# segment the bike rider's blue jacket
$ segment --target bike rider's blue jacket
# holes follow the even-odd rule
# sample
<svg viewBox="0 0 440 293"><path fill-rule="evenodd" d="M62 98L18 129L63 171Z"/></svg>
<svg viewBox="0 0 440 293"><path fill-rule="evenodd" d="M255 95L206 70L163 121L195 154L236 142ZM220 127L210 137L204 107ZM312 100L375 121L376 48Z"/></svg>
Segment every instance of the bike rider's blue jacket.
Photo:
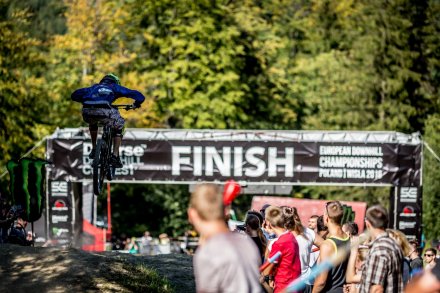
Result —
<svg viewBox="0 0 440 293"><path fill-rule="evenodd" d="M120 97L126 97L131 98L135 100L134 104L137 108L142 104L145 98L139 91L129 89L124 87L117 84L113 84L99 83L101 84L96 84L90 87L78 89L72 93L71 98L74 101L79 102L83 104L89 105L98 104L110 104Z"/></svg>

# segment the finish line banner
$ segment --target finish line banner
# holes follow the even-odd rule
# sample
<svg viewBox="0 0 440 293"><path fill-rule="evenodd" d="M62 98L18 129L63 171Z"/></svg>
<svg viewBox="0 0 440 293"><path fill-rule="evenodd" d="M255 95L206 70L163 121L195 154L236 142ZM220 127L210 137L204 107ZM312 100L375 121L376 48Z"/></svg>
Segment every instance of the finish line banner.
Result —
<svg viewBox="0 0 440 293"><path fill-rule="evenodd" d="M116 170L116 181L156 182L161 183L166 182L188 184L200 181L225 181L231 178L251 184L270 184L297 185L306 184L375 185L420 186L422 144L329 142L325 141L311 142L254 140L250 141L212 140L184 140L172 139L162 140L124 139L120 152L124 167ZM91 150L91 144L89 140L55 138L48 141L48 150L49 158L54 167L51 176L53 180L63 179L74 181L92 178L91 160L87 157Z"/></svg>

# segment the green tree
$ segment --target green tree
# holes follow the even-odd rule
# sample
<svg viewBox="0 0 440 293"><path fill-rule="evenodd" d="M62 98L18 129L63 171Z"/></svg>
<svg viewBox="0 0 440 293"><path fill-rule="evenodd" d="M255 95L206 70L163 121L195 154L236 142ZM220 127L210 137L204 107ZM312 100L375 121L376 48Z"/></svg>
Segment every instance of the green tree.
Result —
<svg viewBox="0 0 440 293"><path fill-rule="evenodd" d="M48 121L44 118L47 113L47 102L44 97L42 73L45 65L45 61L39 49L40 43L35 39L31 38L27 32L29 15L26 11L20 10L8 11L9 1L0 0L0 7L0 121L0 151L1 155L0 162L3 171L6 161L12 158L18 159L23 153L48 133L46 128Z"/></svg>
<svg viewBox="0 0 440 293"><path fill-rule="evenodd" d="M132 69L131 63L137 56L131 45L135 48L135 38L139 32L131 22L132 20L130 1L97 1L79 0L77 1L65 1L66 32L52 36L50 54L51 62L47 76L48 84L51 93L52 107L52 118L55 124L61 127L84 125L80 113L80 104L71 102L70 95L75 89L89 86L100 81L104 75L111 72L119 75L124 85L144 92L147 86L141 73ZM128 118L128 126L156 126L135 114ZM136 112L146 113L146 117L155 117L148 105L151 101L147 99L146 106ZM70 113L78 113L78 115L70 115ZM128 114L124 112L124 116Z"/></svg>
<svg viewBox="0 0 440 293"><path fill-rule="evenodd" d="M8 11L12 12L16 10L26 10L29 14L29 24L28 29L29 35L44 42L48 41L55 34L60 34L64 33L66 29L64 16L63 15L65 8L63 1L55 0L29 0L25 1L15 0L9 0L9 7ZM48 50L48 46L39 47L44 50Z"/></svg>
<svg viewBox="0 0 440 293"><path fill-rule="evenodd" d="M437 213L440 208L440 161L434 156L440 154L440 114L436 114L429 117L426 122L426 131L424 137L424 139L428 145L435 153L435 155L425 146L424 153L423 188L423 230L427 239L437 239L440 234L440 224Z"/></svg>
<svg viewBox="0 0 440 293"><path fill-rule="evenodd" d="M149 93L156 98L155 111L161 114L164 125L181 128L265 128L270 127L285 128L286 122L293 126L296 122L295 110L296 105L294 100L287 99L283 85L288 81L279 79L283 74L284 69L277 65L277 57L280 47L284 46L281 40L271 33L271 26L262 17L262 10L251 1L232 2L212 1L167 1L146 3L139 1L137 5L143 9L139 22L143 30L144 53L148 58L139 59L137 64L138 70L147 71L149 76L154 82L149 88Z"/></svg>
<svg viewBox="0 0 440 293"><path fill-rule="evenodd" d="M289 72L292 77L292 90L297 99L303 100L305 105L302 127L306 129L337 130L394 130L406 132L423 131L425 116L436 111L437 91L436 82L431 74L437 71L433 69L437 64L435 35L431 33L438 30L438 22L434 15L439 6L432 1L429 6L426 1L331 1L276 1L277 6L289 3L296 11L291 11L286 7L280 10L287 11L285 20L282 15L278 18L284 25L280 32L296 36L296 42L290 43L294 64ZM297 189L298 195L307 197L363 200L369 203L380 202L387 205L388 189L336 188L307 187Z"/></svg>
<svg viewBox="0 0 440 293"><path fill-rule="evenodd" d="M148 97L139 111L123 112L128 127L216 128L248 129L388 130L407 132L421 131L435 145L435 122L439 110L440 66L440 4L434 0L355 1L351 0L247 0L239 1L217 0L148 1L134 0L84 0L66 1L46 0L12 1L0 0L0 122L2 165L10 158L16 158L56 127L77 127L85 124L80 116L80 105L69 100L71 92L77 88L92 85L109 71L118 74L126 86L140 90ZM128 187L132 195L145 191L161 200L153 203L163 214L165 226L147 227L153 230L174 229L181 231L186 218L179 214L177 222L166 216L179 213L189 195L184 187ZM295 187L293 195L302 197L351 199L387 203L388 189ZM435 183L425 183L428 198L433 198ZM242 197L237 203L243 210L248 197ZM432 222L435 215L426 213L425 223ZM115 188L116 196L123 195L123 189Z"/></svg>

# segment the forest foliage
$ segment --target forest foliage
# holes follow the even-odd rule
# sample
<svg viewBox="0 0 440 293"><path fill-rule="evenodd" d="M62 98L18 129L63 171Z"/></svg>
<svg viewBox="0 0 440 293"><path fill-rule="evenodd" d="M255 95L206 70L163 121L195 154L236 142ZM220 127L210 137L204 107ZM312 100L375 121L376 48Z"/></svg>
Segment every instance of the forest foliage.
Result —
<svg viewBox="0 0 440 293"><path fill-rule="evenodd" d="M105 73L114 72L120 76L124 85L142 91L147 98L141 110L123 113L129 127L229 129L342 130L383 130L409 133L420 132L435 152L440 153L439 115L440 51L440 2L433 0L240 0L156 0L152 1L130 0L0 0L0 150L2 171L8 159L20 157L38 141L58 128L85 126L80 114L80 105L70 100L70 94L74 89L95 84ZM152 186L143 188L126 186L113 189L115 194L149 193L158 197L164 212L162 226L137 226L136 233L142 229L165 230L178 234L187 228L185 210L189 195L183 188ZM317 198L342 198L387 203L388 190L380 189L306 187L294 189L294 196ZM424 173L424 205L440 202L440 183L437 179L440 163L426 151L424 156L429 164ZM427 238L440 237L440 226L432 223L436 215L426 211L424 216ZM172 212L180 213L175 217L166 216ZM138 195L148 201L149 195ZM2 188L7 185L3 176Z"/></svg>

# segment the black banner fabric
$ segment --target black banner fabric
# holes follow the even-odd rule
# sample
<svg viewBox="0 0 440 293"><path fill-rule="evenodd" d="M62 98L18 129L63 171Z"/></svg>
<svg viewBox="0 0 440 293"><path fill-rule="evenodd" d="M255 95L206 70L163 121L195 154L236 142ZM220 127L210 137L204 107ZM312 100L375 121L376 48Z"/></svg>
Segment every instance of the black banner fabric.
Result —
<svg viewBox="0 0 440 293"><path fill-rule="evenodd" d="M391 206L391 210L393 211L391 219L391 227L392 227L401 231L410 239L417 239L420 244L421 239L422 199L422 187L396 187L392 189Z"/></svg>
<svg viewBox="0 0 440 293"><path fill-rule="evenodd" d="M266 184L275 183L287 185L308 184L339 184L343 185L358 184L375 185L420 186L421 144L324 142L270 141L243 141L149 140L124 140L120 152L124 167L117 170L115 181L167 182L188 183L200 181L225 181L231 178L253 184ZM55 164L50 179L77 180L92 178L91 162L88 157L91 147L91 142L72 139L53 139L48 145L52 148L50 160Z"/></svg>
<svg viewBox="0 0 440 293"><path fill-rule="evenodd" d="M48 215L49 229L48 233L50 239L55 240L57 244L62 245L70 243L72 240L73 232L72 230L73 214L72 191L70 182L62 181L49 181L49 196Z"/></svg>

